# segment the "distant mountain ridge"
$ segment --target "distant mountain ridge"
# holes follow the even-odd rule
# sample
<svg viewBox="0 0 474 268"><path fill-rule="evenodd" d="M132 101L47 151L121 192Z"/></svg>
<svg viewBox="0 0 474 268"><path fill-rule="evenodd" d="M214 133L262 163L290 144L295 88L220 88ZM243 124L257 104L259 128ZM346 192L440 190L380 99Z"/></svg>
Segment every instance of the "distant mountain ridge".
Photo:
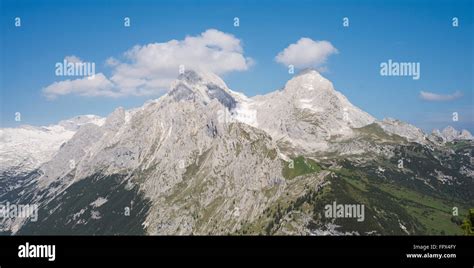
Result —
<svg viewBox="0 0 474 268"><path fill-rule="evenodd" d="M61 145L69 140L80 127L86 124L95 124L100 126L105 119L94 115L84 115L74 117L70 119L61 121L57 124L43 127L37 127L25 125L15 128L6 128L0 129L0 172L9 171L14 173L23 172L29 172L37 168L42 164L50 160L54 154L58 151Z"/></svg>

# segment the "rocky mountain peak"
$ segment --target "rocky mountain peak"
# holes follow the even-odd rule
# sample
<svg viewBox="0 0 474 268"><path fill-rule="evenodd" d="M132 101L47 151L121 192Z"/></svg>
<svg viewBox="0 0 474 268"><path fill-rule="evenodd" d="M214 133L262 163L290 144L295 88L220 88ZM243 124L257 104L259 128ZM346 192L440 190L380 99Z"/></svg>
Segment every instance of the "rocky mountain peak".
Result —
<svg viewBox="0 0 474 268"><path fill-rule="evenodd" d="M459 131L457 131L454 127L450 126L448 126L444 128L441 132L444 137L454 137L459 135Z"/></svg>
<svg viewBox="0 0 474 268"><path fill-rule="evenodd" d="M463 129L460 134L460 136L464 139L468 139L473 140L474 138L472 134L467 130Z"/></svg>
<svg viewBox="0 0 474 268"><path fill-rule="evenodd" d="M105 121L105 118L99 117L101 116L91 115L80 115L69 119L60 121L58 124L59 126L63 127L68 130L75 131L76 131L83 125L90 123L101 126Z"/></svg>
<svg viewBox="0 0 474 268"><path fill-rule="evenodd" d="M334 93L336 92L331 82L320 74L319 72L313 69L305 69L296 75L286 83L285 88L285 92L309 92L309 91L325 93Z"/></svg>
<svg viewBox="0 0 474 268"><path fill-rule="evenodd" d="M409 141L413 141L422 144L426 143L426 136L422 130L410 124L397 119L391 118L384 118L383 121L377 122L382 128L384 130L389 133L398 135L405 138Z"/></svg>
<svg viewBox="0 0 474 268"><path fill-rule="evenodd" d="M455 140L473 140L474 138L471 133L467 130L463 130L459 131L455 129L455 128L451 126L447 126L442 130L435 129L432 131L432 135L436 137L441 138L443 141L448 142Z"/></svg>
<svg viewBox="0 0 474 268"><path fill-rule="evenodd" d="M185 72L179 75L177 80L174 81L168 94L171 97L176 101L188 100L199 101L205 104L209 103L211 100L215 99L230 110L236 107L237 103L235 94L230 90L222 79L213 73L193 70L186 70Z"/></svg>
<svg viewBox="0 0 474 268"><path fill-rule="evenodd" d="M225 89L229 89L228 88L225 82L217 75L211 72L204 71L198 70L185 70L184 72L178 75L177 82L184 82L188 84L189 85L206 85L213 84Z"/></svg>

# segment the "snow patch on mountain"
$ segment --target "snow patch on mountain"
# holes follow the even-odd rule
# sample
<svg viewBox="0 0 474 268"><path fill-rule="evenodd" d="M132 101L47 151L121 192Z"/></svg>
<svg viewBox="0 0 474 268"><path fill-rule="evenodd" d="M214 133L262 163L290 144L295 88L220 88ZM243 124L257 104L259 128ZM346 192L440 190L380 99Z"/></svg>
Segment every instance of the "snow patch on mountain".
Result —
<svg viewBox="0 0 474 268"><path fill-rule="evenodd" d="M105 119L94 115L83 115L74 117L70 119L61 121L57 124L48 126L38 127L28 125L24 125L16 128L6 128L0 129L0 172L7 172L11 175L29 172L37 168L42 164L50 160L65 142L72 138L78 129L84 125L91 123L99 126L103 124Z"/></svg>

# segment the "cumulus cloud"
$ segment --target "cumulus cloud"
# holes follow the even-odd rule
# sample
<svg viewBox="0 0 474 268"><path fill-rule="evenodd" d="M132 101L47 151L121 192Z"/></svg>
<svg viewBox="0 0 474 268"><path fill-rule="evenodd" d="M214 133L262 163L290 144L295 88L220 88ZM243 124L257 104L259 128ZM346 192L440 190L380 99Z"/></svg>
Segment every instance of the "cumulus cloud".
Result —
<svg viewBox="0 0 474 268"><path fill-rule="evenodd" d="M48 99L54 99L58 96L70 94L75 94L83 96L101 96L116 97L119 93L113 90L114 86L102 73L100 73L90 77L86 77L79 79L70 80L66 80L58 82L55 82L43 89L43 93L45 94Z"/></svg>
<svg viewBox="0 0 474 268"><path fill-rule="evenodd" d="M153 43L141 46L137 45L124 53L121 60L111 57L106 60L106 66L111 68L111 76L107 78L102 73L94 85L86 79L69 80L53 83L42 90L51 98L58 95L73 94L88 96L126 96L133 95L137 96L158 94L168 89L169 85L178 76L179 68L182 64L185 69L203 70L213 72L220 75L231 72L247 70L253 63L252 59L244 56L241 40L230 34L213 29L209 29L199 35L186 37L182 40L172 40L162 43ZM84 89L87 85L91 88Z"/></svg>
<svg viewBox="0 0 474 268"><path fill-rule="evenodd" d="M106 66L114 67L118 65L120 63L117 59L113 57L109 57L105 62Z"/></svg>
<svg viewBox="0 0 474 268"><path fill-rule="evenodd" d="M420 95L420 98L426 101L451 101L462 97L463 96L462 92L458 91L453 92L455 93L449 94L439 94L430 92L422 91L421 91L419 97Z"/></svg>
<svg viewBox="0 0 474 268"><path fill-rule="evenodd" d="M325 63L328 57L333 54L337 54L338 50L328 41L315 41L309 38L301 38L295 43L290 45L278 54L275 58L276 61L283 64L287 66L292 65L298 68L303 68L316 67L321 65Z"/></svg>
<svg viewBox="0 0 474 268"><path fill-rule="evenodd" d="M67 56L63 59L66 61L72 63L81 63L82 61L79 57L72 55L68 56Z"/></svg>

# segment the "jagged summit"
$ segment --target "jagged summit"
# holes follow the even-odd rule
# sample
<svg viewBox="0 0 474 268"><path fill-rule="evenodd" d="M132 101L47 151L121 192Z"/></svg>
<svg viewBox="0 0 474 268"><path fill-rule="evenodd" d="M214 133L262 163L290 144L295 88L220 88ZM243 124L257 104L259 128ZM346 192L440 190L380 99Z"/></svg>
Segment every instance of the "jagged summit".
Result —
<svg viewBox="0 0 474 268"><path fill-rule="evenodd" d="M212 84L216 85L225 89L229 89L228 88L225 82L217 75L211 72L199 70L185 70L183 73L179 74L177 80L185 82L189 84Z"/></svg>
<svg viewBox="0 0 474 268"><path fill-rule="evenodd" d="M219 102L230 110L235 108L237 103L235 97L221 78L214 74L209 72L196 71L192 70L188 70L179 75L177 80L173 82L171 89L168 95L176 101L186 100L201 101L206 104L216 98Z"/></svg>
<svg viewBox="0 0 474 268"><path fill-rule="evenodd" d="M381 121L378 121L377 124L384 130L389 133L398 135L405 138L409 141L417 142L422 144L426 142L426 136L424 132L420 129L410 124L397 119L391 118L385 118Z"/></svg>
<svg viewBox="0 0 474 268"><path fill-rule="evenodd" d="M467 130L464 129L460 131L456 130L455 128L451 126L446 126L441 132L439 129L435 129L431 132L433 137L442 139L443 142L450 142L456 140L474 140L474 138L471 133Z"/></svg>

